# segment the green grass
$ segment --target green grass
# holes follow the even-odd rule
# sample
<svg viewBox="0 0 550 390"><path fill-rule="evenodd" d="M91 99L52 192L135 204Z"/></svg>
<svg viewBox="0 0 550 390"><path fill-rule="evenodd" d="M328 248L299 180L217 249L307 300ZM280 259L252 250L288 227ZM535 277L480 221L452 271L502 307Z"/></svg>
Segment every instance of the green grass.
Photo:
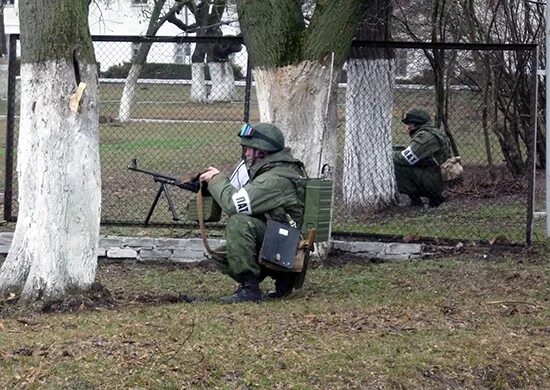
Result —
<svg viewBox="0 0 550 390"><path fill-rule="evenodd" d="M463 204L457 205L450 202L441 206L436 210L408 210L403 207L400 213L385 214L370 219L371 223L367 224L362 223L361 219L351 219L341 223L335 222L332 230L339 233L356 232L374 234L412 236L420 236L472 240L491 240L501 236L512 242L520 243L525 241L525 235L526 213L523 201L511 201L506 204L485 205L481 207L475 205L469 206Z"/></svg>
<svg viewBox="0 0 550 390"><path fill-rule="evenodd" d="M247 388L260 389L286 388L305 389L395 388L549 388L550 314L547 299L550 294L550 270L544 257L512 256L481 261L471 255L460 258L375 264L367 263L330 267L320 264L309 272L305 286L285 301L227 306L217 303L218 297L231 292L234 286L225 276L207 269L118 263L102 264L97 277L111 292L119 304L118 308L47 314L20 311L11 306L0 305L0 388L76 388ZM195 303L165 304L162 296L188 293L200 299ZM268 289L273 285L267 280L261 287Z"/></svg>

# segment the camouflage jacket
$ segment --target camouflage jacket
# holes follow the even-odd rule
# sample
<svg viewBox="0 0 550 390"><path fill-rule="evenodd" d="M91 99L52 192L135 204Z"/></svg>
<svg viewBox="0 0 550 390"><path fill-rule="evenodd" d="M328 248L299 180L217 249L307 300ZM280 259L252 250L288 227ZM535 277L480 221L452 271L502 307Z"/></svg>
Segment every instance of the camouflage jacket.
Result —
<svg viewBox="0 0 550 390"><path fill-rule="evenodd" d="M427 125L423 125L414 131L411 141L407 148L401 151L397 151L393 153L393 160L396 165L415 166L423 167L428 166L439 166L452 155L449 139L443 130Z"/></svg>
<svg viewBox="0 0 550 390"><path fill-rule="evenodd" d="M278 221L287 222L286 213L300 226L303 218L304 202L304 192L299 180L304 177L303 163L291 156L290 150L286 149L267 156L259 162L251 167L249 171L250 179L248 183L238 191L227 178L219 174L213 177L208 186L210 192L225 213L230 216L237 213L247 214L265 220L265 214Z"/></svg>

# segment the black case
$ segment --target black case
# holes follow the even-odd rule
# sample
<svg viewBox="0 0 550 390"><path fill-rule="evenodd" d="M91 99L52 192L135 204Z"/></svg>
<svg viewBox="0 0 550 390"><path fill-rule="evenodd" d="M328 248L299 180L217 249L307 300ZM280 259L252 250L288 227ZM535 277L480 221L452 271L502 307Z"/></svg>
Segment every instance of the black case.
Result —
<svg viewBox="0 0 550 390"><path fill-rule="evenodd" d="M260 253L260 262L269 262L286 269L293 269L297 250L300 238L300 231L286 224L280 223L269 219L267 222L266 230Z"/></svg>

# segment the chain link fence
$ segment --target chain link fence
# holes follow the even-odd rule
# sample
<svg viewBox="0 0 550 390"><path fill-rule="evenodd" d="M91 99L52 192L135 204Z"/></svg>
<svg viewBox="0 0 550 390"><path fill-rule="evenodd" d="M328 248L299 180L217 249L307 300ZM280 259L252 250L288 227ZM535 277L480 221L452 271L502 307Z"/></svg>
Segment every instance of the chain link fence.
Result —
<svg viewBox="0 0 550 390"><path fill-rule="evenodd" d="M339 135L339 159L334 171L334 196L332 229L335 234L418 239L444 239L524 242L531 234L532 205L543 207L540 191L532 180L532 164L537 163L534 148L535 111L537 106L536 81L533 72L537 57L535 46L500 46L488 47L354 42L355 49L377 48L391 54L392 59L350 61L341 73L338 89ZM192 194L176 187L167 188L174 205L171 209L166 194L152 176L126 169L135 158L140 168L179 178L190 178L210 164L229 174L240 158L240 149L236 143L236 134L243 121L260 121L254 86L248 69L246 49L239 38L198 39L189 38L94 37L94 44L100 71L100 135L102 175L102 224L143 224L149 213L151 226L188 225L186 207ZM416 107L426 108L451 138L455 153L462 157L465 173L462 179L447 186L444 194L446 201L438 208L411 208L406 198L395 193L391 159L392 150L410 141L400 120L404 111ZM19 98L17 75L17 58L11 55L6 145L5 218L12 221L17 215L17 184L13 162L17 146ZM199 46L213 61L196 63L193 56ZM145 49L147 62L135 65ZM157 206L152 210L155 195L160 195ZM513 96L521 96L523 107L515 100ZM18 51L12 38L12 53Z"/></svg>

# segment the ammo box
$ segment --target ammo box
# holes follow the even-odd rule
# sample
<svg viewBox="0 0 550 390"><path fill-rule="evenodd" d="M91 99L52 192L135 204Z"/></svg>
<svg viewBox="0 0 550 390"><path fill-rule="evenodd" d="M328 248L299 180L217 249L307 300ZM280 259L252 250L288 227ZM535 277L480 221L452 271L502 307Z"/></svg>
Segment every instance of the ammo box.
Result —
<svg viewBox="0 0 550 390"><path fill-rule="evenodd" d="M332 187L332 181L319 178L311 178L305 180L305 206L302 230L304 237L314 226L316 230L315 242L323 242L328 240L329 236L331 213Z"/></svg>
<svg viewBox="0 0 550 390"><path fill-rule="evenodd" d="M211 196L203 196L202 200L203 202L203 210L204 222L216 222L220 221L222 211L220 206L214 200ZM190 198L187 209L187 221L198 221L197 212L197 199L195 195L194 197Z"/></svg>

